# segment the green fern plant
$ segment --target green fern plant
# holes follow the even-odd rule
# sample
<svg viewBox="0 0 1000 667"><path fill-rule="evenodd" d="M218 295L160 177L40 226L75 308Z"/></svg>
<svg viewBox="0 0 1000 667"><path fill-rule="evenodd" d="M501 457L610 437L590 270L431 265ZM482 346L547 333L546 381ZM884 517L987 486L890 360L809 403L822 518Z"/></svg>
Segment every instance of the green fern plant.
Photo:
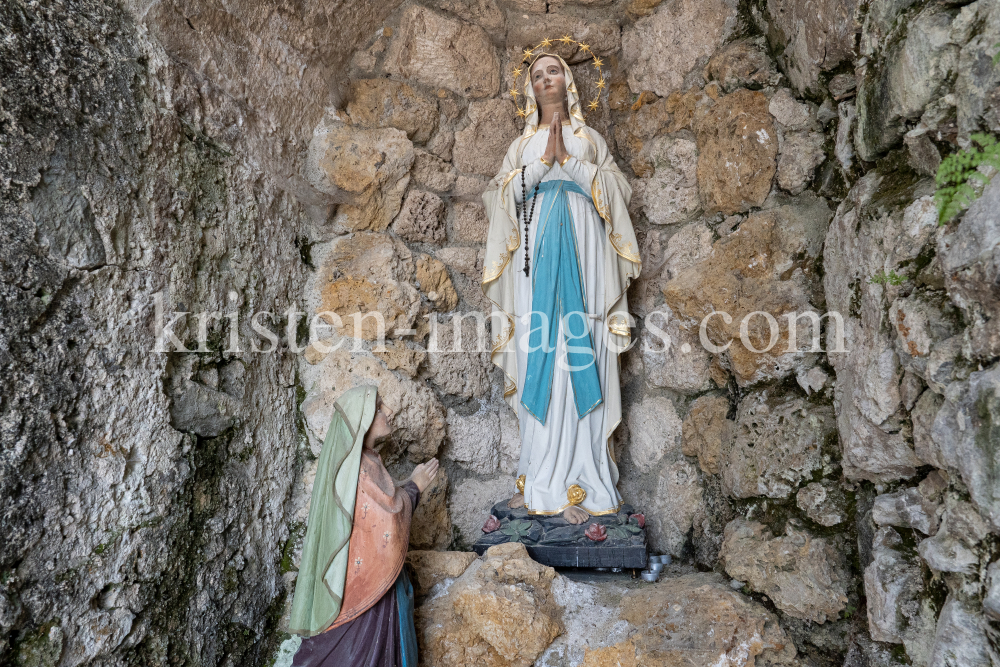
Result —
<svg viewBox="0 0 1000 667"><path fill-rule="evenodd" d="M967 207L977 198L978 194L970 183L974 179L985 185L990 179L977 169L982 165L989 165L1000 171L1000 144L993 136L982 133L971 134L971 142L968 147L951 154L942 160L936 176L937 189L934 196L939 215L939 224L945 224Z"/></svg>
<svg viewBox="0 0 1000 667"><path fill-rule="evenodd" d="M888 284L897 286L902 284L905 281L906 277L898 274L894 270L890 270L887 274L884 270L881 270L872 276L868 281L869 284Z"/></svg>

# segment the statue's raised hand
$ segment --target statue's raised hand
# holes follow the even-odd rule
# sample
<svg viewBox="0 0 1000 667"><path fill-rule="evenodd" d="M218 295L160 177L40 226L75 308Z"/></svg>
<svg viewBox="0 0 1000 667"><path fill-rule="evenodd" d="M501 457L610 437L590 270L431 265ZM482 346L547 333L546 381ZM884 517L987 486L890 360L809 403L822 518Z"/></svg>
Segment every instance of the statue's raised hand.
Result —
<svg viewBox="0 0 1000 667"><path fill-rule="evenodd" d="M436 476L439 468L439 463L436 458L416 466L409 480L415 483L421 493L430 485Z"/></svg>

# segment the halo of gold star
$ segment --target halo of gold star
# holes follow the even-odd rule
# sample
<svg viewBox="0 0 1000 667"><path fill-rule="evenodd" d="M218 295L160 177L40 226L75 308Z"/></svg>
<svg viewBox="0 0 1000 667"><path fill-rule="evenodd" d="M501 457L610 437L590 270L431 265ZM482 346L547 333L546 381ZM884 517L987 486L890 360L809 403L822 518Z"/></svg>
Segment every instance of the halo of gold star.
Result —
<svg viewBox="0 0 1000 667"><path fill-rule="evenodd" d="M545 38L537 45L532 48L525 48L522 53L522 59L514 65L512 72L514 81L510 90L508 91L517 107L517 115L522 118L526 118L528 114L526 108L521 106L518 101L519 97L524 95L520 90L517 84L517 80L525 70L521 67L529 64L534 53L540 49L549 48L555 41L564 44L577 44L580 50L593 56L593 65L599 75L599 79L596 84L597 90L597 96L586 105L588 109L594 110L598 108L601 91L605 88L606 82L603 71L601 69L604 63L591 49L589 45L578 41L567 35L560 38L554 39ZM530 67L526 68L530 72Z"/></svg>

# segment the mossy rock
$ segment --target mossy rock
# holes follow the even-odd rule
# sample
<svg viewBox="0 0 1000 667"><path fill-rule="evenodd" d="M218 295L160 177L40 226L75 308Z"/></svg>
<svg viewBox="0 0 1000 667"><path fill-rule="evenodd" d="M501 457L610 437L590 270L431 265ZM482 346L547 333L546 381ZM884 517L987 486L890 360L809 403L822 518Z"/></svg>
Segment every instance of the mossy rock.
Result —
<svg viewBox="0 0 1000 667"><path fill-rule="evenodd" d="M43 625L29 635L20 643L15 664L19 667L55 667L60 660L63 650L63 633L57 621L53 620Z"/></svg>

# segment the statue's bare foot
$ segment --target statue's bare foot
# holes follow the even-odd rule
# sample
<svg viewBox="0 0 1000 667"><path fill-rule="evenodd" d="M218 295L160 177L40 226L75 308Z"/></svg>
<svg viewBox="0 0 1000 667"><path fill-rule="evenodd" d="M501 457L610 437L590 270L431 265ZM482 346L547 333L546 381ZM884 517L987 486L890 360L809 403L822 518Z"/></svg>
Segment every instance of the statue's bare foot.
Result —
<svg viewBox="0 0 1000 667"><path fill-rule="evenodd" d="M511 499L508 503L508 507L514 509L522 508L525 506L523 494L519 493L515 493Z"/></svg>
<svg viewBox="0 0 1000 667"><path fill-rule="evenodd" d="M584 510L575 506L571 506L564 511L563 514L564 519L570 523L576 525L584 523L589 520L590 515Z"/></svg>

